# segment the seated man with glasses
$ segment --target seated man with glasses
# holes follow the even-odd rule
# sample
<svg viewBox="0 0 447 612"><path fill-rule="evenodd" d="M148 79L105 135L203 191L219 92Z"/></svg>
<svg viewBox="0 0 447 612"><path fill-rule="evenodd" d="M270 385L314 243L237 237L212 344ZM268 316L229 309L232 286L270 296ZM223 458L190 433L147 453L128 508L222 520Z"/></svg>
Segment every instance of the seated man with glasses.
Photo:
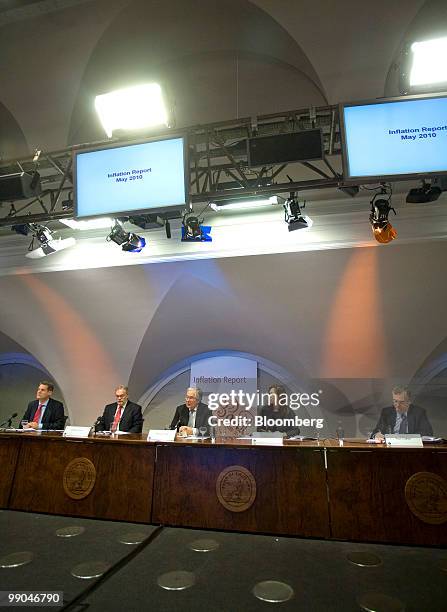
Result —
<svg viewBox="0 0 447 612"><path fill-rule="evenodd" d="M209 434L209 424L208 420L211 414L207 405L201 402L202 396L202 392L200 388L191 387L187 389L185 397L185 403L177 407L169 429L177 429L180 436L198 435L200 428L206 428L206 433Z"/></svg>
<svg viewBox="0 0 447 612"><path fill-rule="evenodd" d="M98 421L97 431L128 432L131 433L141 433L143 425L142 409L139 405L128 400L128 387L121 385L115 389L115 394L116 402L105 406L103 414Z"/></svg>
<svg viewBox="0 0 447 612"><path fill-rule="evenodd" d="M433 430L424 409L411 403L411 395L409 389L406 387L397 386L392 390L393 406L389 407L383 408L378 422L370 437L380 441L384 440L384 434L419 434L422 436L433 436Z"/></svg>

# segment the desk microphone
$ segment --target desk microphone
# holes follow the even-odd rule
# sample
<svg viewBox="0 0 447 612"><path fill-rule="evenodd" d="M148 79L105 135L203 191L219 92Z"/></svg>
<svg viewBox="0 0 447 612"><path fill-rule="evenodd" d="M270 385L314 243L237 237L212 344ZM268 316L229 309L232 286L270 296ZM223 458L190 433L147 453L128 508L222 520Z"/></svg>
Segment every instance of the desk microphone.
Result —
<svg viewBox="0 0 447 612"><path fill-rule="evenodd" d="M4 427L6 423L8 428L11 428L13 418L17 417L17 412L14 413L2 423L1 422L0 427Z"/></svg>
<svg viewBox="0 0 447 612"><path fill-rule="evenodd" d="M101 420L101 416L98 416L94 424L93 425L94 432L98 431L97 430L97 426L100 424Z"/></svg>

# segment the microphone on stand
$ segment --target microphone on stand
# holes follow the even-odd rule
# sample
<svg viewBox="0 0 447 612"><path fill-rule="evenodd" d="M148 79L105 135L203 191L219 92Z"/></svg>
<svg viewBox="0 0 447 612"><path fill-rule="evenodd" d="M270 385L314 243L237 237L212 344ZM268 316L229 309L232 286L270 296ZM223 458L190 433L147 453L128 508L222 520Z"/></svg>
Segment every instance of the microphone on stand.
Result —
<svg viewBox="0 0 447 612"><path fill-rule="evenodd" d="M95 433L97 432L97 428L101 422L102 416L98 416L94 424L93 423L93 428Z"/></svg>
<svg viewBox="0 0 447 612"><path fill-rule="evenodd" d="M4 427L6 423L7 424L7 428L11 428L12 424L12 419L16 417L17 417L17 412L14 413L2 423L1 422L0 427Z"/></svg>

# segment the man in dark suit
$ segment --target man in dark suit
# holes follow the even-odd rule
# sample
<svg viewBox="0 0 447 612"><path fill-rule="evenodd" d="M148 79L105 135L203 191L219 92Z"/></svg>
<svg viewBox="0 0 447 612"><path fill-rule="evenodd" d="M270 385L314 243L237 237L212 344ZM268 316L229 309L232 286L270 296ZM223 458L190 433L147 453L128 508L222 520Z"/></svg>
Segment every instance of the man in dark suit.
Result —
<svg viewBox="0 0 447 612"><path fill-rule="evenodd" d="M395 387L392 392L393 400L393 406L384 408L381 413L379 420L371 436L378 440L384 440L384 434L419 434L422 436L433 436L433 429L427 417L425 410L411 403L411 395L408 387Z"/></svg>
<svg viewBox="0 0 447 612"><path fill-rule="evenodd" d="M36 392L36 400L30 402L24 415L21 421L25 420L29 422L24 426L25 429L62 430L65 424L64 408L62 403L51 398L54 390L54 385L50 382L46 381L42 381L39 385Z"/></svg>
<svg viewBox="0 0 447 612"><path fill-rule="evenodd" d="M116 402L105 406L103 414L100 418L98 423L97 430L102 431L117 431L133 433L141 433L143 425L142 411L141 406L128 400L128 388L120 384L115 390Z"/></svg>
<svg viewBox="0 0 447 612"><path fill-rule="evenodd" d="M185 403L176 407L176 411L171 423L170 429L178 429L180 436L191 435L198 435L200 427L205 427L208 434L209 430L209 424L208 420L211 413L207 405L201 402L202 396L202 391L198 388L192 387L187 389L185 397Z"/></svg>

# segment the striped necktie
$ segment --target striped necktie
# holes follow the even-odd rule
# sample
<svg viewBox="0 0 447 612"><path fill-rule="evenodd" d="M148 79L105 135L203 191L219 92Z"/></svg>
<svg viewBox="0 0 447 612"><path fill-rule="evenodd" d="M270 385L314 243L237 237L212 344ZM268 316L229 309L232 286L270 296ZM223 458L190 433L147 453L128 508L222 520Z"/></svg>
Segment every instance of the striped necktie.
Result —
<svg viewBox="0 0 447 612"><path fill-rule="evenodd" d="M407 434L408 432L408 424L407 415L406 413L401 415L401 421L399 429L399 434Z"/></svg>

